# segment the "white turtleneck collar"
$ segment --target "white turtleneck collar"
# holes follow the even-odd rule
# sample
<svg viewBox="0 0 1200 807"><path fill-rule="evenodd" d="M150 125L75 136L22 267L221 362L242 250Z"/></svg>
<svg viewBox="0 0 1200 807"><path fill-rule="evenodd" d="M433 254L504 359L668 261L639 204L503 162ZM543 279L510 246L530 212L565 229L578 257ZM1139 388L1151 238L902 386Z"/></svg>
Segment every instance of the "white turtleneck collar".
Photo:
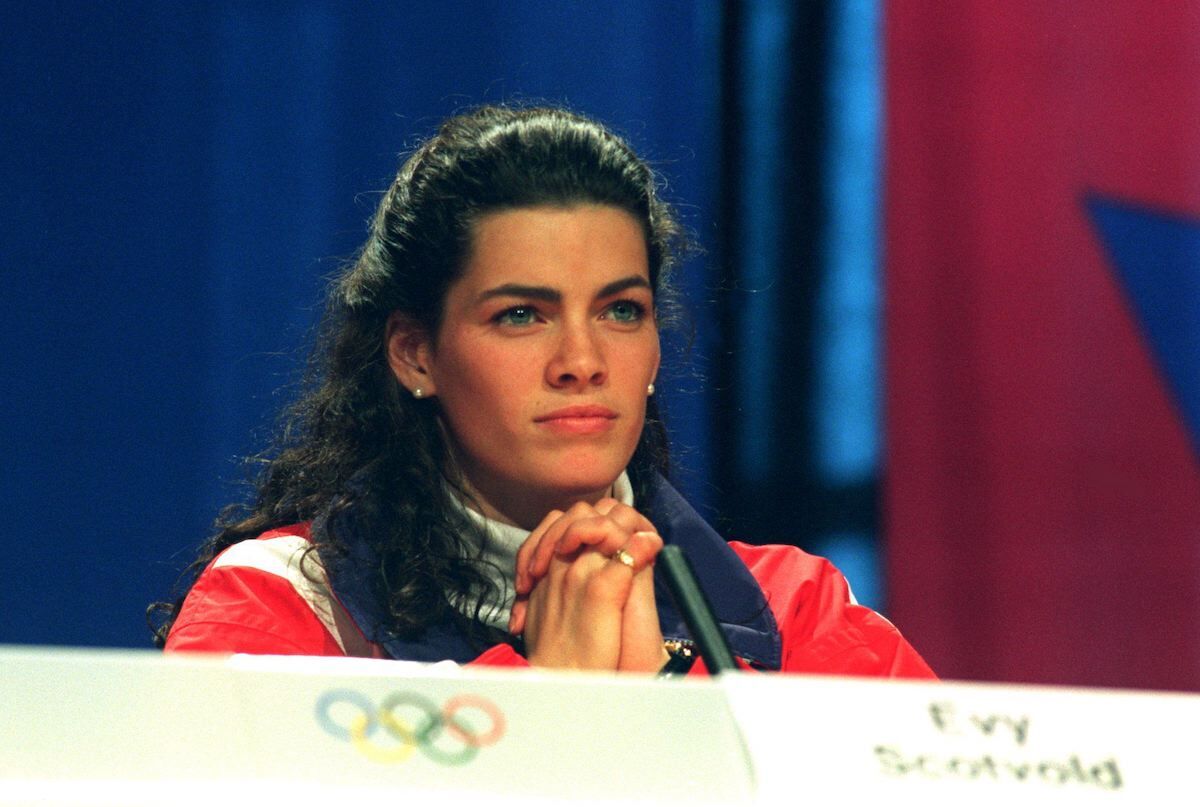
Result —
<svg viewBox="0 0 1200 807"><path fill-rule="evenodd" d="M485 561L481 569L500 594L500 601L485 603L479 613L482 621L490 627L506 630L515 596L515 565L517 551L531 533L518 527L495 521L466 506L456 494L449 497L455 507L481 529L479 533L472 530L463 536L464 552L468 557L477 557ZM613 484L613 498L632 507L634 503L632 486L627 473L623 471ZM476 598L455 603L460 612L473 618L475 614ZM488 536L481 550L479 544L481 532Z"/></svg>

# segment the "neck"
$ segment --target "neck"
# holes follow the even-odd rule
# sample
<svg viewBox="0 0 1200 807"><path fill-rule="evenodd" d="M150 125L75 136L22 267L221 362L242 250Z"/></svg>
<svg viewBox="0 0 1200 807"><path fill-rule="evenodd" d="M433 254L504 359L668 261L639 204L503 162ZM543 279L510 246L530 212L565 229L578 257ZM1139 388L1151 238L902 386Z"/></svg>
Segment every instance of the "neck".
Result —
<svg viewBox="0 0 1200 807"><path fill-rule="evenodd" d="M466 505L489 519L530 531L536 528L552 510L565 511L578 502L586 502L593 505L603 498L613 495L613 488L611 484L597 491L536 493L526 489L516 490L502 484L476 485L464 475L463 482Z"/></svg>

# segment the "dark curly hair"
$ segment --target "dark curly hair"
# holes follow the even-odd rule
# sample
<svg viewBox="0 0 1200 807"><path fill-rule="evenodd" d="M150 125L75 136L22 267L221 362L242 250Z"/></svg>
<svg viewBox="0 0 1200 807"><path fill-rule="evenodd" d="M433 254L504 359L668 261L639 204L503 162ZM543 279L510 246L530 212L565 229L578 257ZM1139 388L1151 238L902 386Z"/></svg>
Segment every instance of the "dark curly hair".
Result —
<svg viewBox="0 0 1200 807"><path fill-rule="evenodd" d="M252 503L228 507L180 582L187 589L201 570L226 547L274 528L346 511L371 527L356 538L338 533L340 519L324 518L327 529L313 532L314 546L323 557L347 553L349 540L369 540L380 563L374 584L385 594L395 636L415 637L431 624L463 619L452 605L482 591L493 593L475 557L466 557L460 535L469 528L446 499L447 486L462 494L465 488L442 440L435 399L415 400L401 388L384 355L388 316L398 311L437 334L448 288L461 274L470 249L474 224L491 212L534 206L611 205L630 213L644 228L658 322L672 322L675 299L668 280L684 241L673 210L660 198L656 174L623 140L597 122L562 109L488 106L451 118L407 158L380 203L364 247L331 287L302 396L284 412L273 449L264 454ZM645 425L628 470L637 495L654 472L667 473L667 440L654 398L649 398ZM151 605L149 615L157 646L163 645L187 591L173 601Z"/></svg>

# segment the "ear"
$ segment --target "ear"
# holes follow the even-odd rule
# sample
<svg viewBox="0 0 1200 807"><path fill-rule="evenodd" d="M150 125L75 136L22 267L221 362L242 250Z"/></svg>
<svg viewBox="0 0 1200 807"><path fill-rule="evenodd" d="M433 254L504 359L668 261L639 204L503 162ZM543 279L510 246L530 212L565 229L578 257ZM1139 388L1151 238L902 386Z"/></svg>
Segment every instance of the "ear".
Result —
<svg viewBox="0 0 1200 807"><path fill-rule="evenodd" d="M398 381L411 393L421 389L421 397L430 397L436 394L436 387L430 374L432 351L432 341L423 326L411 318L397 311L392 313L388 318L385 335L385 347L389 366Z"/></svg>

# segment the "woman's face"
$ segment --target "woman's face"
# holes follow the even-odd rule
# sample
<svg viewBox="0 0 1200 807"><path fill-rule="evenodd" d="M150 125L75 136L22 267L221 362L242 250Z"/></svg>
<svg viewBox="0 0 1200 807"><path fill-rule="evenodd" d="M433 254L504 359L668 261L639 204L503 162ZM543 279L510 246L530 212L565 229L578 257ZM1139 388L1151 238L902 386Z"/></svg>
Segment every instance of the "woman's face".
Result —
<svg viewBox="0 0 1200 807"><path fill-rule="evenodd" d="M457 461L489 514L530 528L551 509L602 497L630 460L643 428L648 387L658 371L660 352L644 236L638 221L625 211L611 206L582 205L567 208L545 207L522 208L486 215L475 226L473 248L461 277L449 288L437 339L420 341L408 354L423 375L413 383L398 372L404 385L436 396ZM397 343L403 336L391 335L389 347L395 368Z"/></svg>

